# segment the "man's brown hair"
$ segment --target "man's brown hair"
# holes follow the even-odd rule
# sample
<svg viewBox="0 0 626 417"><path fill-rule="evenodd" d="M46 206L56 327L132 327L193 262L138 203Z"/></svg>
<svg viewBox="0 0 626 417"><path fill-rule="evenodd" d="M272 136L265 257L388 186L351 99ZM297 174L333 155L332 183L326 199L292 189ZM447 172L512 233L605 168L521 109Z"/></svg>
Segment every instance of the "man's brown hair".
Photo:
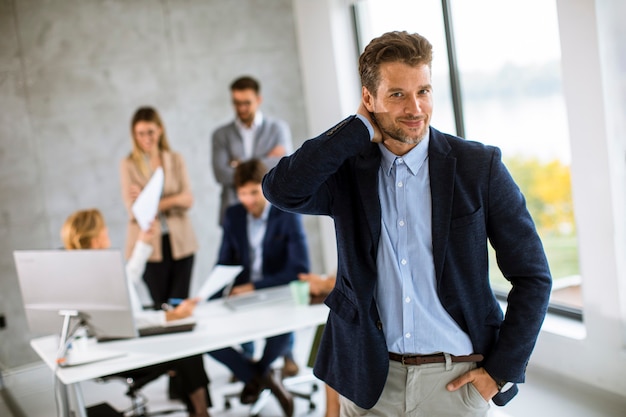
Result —
<svg viewBox="0 0 626 417"><path fill-rule="evenodd" d="M260 86L259 82L255 79L249 76L242 76L233 81L230 87L231 91L236 90L245 90L250 89L254 91L258 95L260 92Z"/></svg>
<svg viewBox="0 0 626 417"><path fill-rule="evenodd" d="M413 67L425 64L431 67L432 61L432 46L428 40L422 36L416 33L411 34L405 31L395 31L386 33L377 38L373 39L366 47L359 59L359 72L362 86L366 87L371 94L375 97L380 81L380 67L382 63L401 62Z"/></svg>
<svg viewBox="0 0 626 417"><path fill-rule="evenodd" d="M261 184L264 176L268 170L265 164L260 159L251 159L238 165L235 170L234 177L234 182L235 190L250 182L257 184Z"/></svg>

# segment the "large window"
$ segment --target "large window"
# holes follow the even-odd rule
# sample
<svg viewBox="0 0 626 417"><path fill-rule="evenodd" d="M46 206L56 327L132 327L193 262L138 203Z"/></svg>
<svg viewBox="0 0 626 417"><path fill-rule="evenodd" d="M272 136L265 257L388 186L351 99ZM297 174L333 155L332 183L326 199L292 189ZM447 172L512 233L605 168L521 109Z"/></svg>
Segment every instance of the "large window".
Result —
<svg viewBox="0 0 626 417"><path fill-rule="evenodd" d="M453 31L462 110L465 138L501 147L505 163L523 192L544 244L554 279L551 306L557 310L582 313L576 229L574 221L570 179L570 154L565 105L561 88L560 49L555 1L523 0L502 2L497 0L448 1ZM405 30L424 34L434 46L433 79L435 105L432 124L440 130L455 133L455 117L451 97L442 1L382 0L359 1L359 7L367 9L361 32L363 44L388 30ZM510 284L501 276L492 253L491 276L493 287L507 293Z"/></svg>

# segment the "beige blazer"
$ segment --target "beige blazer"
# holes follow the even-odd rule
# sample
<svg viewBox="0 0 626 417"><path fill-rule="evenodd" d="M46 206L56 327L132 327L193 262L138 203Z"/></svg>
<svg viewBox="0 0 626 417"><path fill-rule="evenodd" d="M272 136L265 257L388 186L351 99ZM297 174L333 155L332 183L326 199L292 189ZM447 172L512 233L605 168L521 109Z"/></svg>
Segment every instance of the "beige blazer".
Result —
<svg viewBox="0 0 626 417"><path fill-rule="evenodd" d="M167 226L168 226L173 259L177 260L194 254L198 248L197 240L190 220L187 214L187 209L181 208L174 208L165 212ZM129 217L125 248L126 259L130 258L140 230L131 210L133 201L130 196L130 185L135 184L142 188L147 184L149 178L144 175L128 156L121 161L121 181L122 195ZM170 151L163 151L161 155L164 174L164 187L162 197L191 191L189 178L183 158L180 154ZM161 262L162 258L160 224L157 220L157 232L150 242L154 250L149 259L150 262Z"/></svg>

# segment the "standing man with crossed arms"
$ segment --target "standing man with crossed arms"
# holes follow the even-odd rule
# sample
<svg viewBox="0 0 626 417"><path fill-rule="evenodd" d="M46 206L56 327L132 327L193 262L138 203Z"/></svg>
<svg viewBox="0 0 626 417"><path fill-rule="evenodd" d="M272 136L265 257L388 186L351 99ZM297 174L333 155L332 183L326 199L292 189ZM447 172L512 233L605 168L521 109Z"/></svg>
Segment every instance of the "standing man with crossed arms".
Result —
<svg viewBox="0 0 626 417"><path fill-rule="evenodd" d="M227 207L238 202L233 180L235 168L242 162L255 158L260 159L268 169L274 167L279 159L292 151L292 142L291 133L288 125L285 121L264 115L259 108L262 102L259 82L254 78L247 76L243 76L233 81L230 87L232 103L237 117L231 122L218 128L212 135L212 167L217 182L222 186L219 223L222 224L225 211Z"/></svg>

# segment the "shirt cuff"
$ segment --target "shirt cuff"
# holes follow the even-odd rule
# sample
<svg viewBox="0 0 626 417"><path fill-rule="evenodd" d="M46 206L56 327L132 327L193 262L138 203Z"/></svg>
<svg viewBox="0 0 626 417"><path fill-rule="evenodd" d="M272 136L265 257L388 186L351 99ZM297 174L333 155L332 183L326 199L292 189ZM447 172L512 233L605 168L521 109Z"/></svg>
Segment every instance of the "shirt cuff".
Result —
<svg viewBox="0 0 626 417"><path fill-rule="evenodd" d="M370 122L367 118L360 114L356 114L356 118L357 118L362 121L368 130L370 137L370 142L373 138L374 134L374 130Z"/></svg>

